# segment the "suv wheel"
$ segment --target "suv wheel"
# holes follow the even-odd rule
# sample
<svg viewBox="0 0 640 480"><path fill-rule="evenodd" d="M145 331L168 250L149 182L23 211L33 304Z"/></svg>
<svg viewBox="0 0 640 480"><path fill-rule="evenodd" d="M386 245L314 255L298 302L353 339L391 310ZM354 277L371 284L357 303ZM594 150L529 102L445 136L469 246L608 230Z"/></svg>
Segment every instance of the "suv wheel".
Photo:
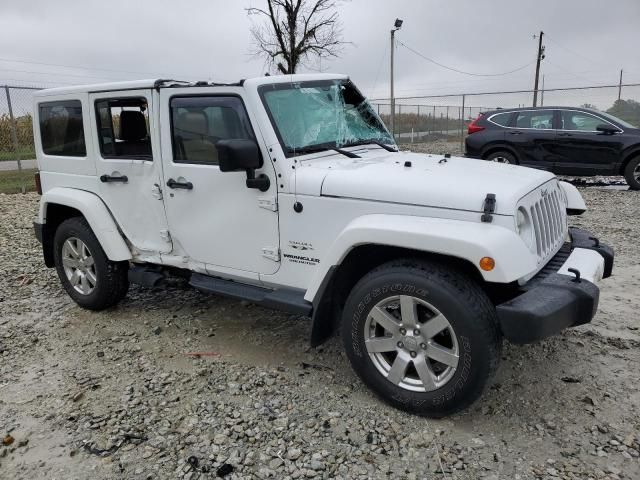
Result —
<svg viewBox="0 0 640 480"><path fill-rule="evenodd" d="M60 224L56 231L54 239L54 259L57 272L63 286L72 299L80 306L92 310L101 310L117 304L126 294L128 289L128 262L113 262L109 260L85 219L79 217L66 220Z"/></svg>
<svg viewBox="0 0 640 480"><path fill-rule="evenodd" d="M493 152L486 157L486 160L495 162L499 163L512 164L518 164L516 157L511 153L507 151L497 151Z"/></svg>
<svg viewBox="0 0 640 480"><path fill-rule="evenodd" d="M502 344L494 307L479 286L464 274L437 263L408 260L389 262L375 269L360 280L348 297L343 314L342 333L345 349L355 371L369 387L391 405L423 416L442 417L464 408L478 398L497 367Z"/></svg>
<svg viewBox="0 0 640 480"><path fill-rule="evenodd" d="M631 190L640 190L640 155L630 161L627 165L625 169L624 175L627 182Z"/></svg>

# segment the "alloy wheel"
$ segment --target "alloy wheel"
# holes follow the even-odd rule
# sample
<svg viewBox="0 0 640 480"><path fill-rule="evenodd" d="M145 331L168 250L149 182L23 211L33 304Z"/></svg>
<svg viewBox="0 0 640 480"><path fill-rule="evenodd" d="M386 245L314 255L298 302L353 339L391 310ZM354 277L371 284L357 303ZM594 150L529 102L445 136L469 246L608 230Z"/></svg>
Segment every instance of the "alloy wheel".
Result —
<svg viewBox="0 0 640 480"><path fill-rule="evenodd" d="M493 158L490 160L497 163L501 163L510 164L510 163L509 159L503 156L497 156Z"/></svg>
<svg viewBox="0 0 640 480"><path fill-rule="evenodd" d="M459 364L459 348L457 338L452 326L445 316L432 305L422 299L407 295L401 295L387 298L376 304L370 312L364 326L365 346L370 358L379 372L390 382L404 389L419 392L427 392L441 388L451 380Z"/></svg>
<svg viewBox="0 0 640 480"><path fill-rule="evenodd" d="M94 259L87 245L81 239L74 237L67 238L62 247L62 264L66 276L73 288L78 292L84 295L88 295L92 293L97 284L97 278Z"/></svg>

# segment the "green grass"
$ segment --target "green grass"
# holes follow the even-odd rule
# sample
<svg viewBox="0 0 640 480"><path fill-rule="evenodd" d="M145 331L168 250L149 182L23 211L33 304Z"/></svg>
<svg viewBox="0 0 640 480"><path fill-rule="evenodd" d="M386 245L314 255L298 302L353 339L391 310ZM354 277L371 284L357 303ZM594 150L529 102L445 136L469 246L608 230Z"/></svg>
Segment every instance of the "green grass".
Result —
<svg viewBox="0 0 640 480"><path fill-rule="evenodd" d="M0 193L5 193L10 194L17 193L21 193L23 186L28 191L35 191L34 175L37 169L27 169L20 172L16 170L6 171L0 171Z"/></svg>
<svg viewBox="0 0 640 480"><path fill-rule="evenodd" d="M36 158L35 153L33 146L20 146L17 153L13 149L7 150L0 150L0 161L24 160Z"/></svg>

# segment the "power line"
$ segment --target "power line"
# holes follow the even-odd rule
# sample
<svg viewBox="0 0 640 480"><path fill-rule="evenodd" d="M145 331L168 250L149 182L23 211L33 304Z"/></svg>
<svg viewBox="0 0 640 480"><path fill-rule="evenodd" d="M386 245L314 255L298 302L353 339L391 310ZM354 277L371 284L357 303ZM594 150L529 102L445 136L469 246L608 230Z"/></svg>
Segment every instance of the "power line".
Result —
<svg viewBox="0 0 640 480"><path fill-rule="evenodd" d="M398 43L413 53L422 58L442 68L458 73L471 76L484 77L493 77L502 76L514 73L523 70L528 67L532 65L535 61L529 63L513 70L505 72L492 74L481 74L463 71L443 64L432 59L426 56L398 40Z"/></svg>
<svg viewBox="0 0 640 480"><path fill-rule="evenodd" d="M545 33L548 40L551 40L552 43L570 53L587 61L600 66L606 65L610 67L612 66L610 64L606 64L600 61L595 60L573 50L561 44Z"/></svg>
<svg viewBox="0 0 640 480"><path fill-rule="evenodd" d="M133 71L110 69L95 67L86 67L75 65L59 64L42 62L22 60L4 58L0 58L0 61L16 63L38 65L58 67L79 69L82 70L90 70L110 72L117 73L130 73L155 76L158 75L162 76L166 76L166 74L151 73L147 72Z"/></svg>
<svg viewBox="0 0 640 480"><path fill-rule="evenodd" d="M0 71L4 72L23 73L42 75L64 76L71 77L85 78L102 79L112 79L114 78L103 76L81 75L77 74L63 73L51 72L37 71L33 71L13 69L6 69L0 68Z"/></svg>

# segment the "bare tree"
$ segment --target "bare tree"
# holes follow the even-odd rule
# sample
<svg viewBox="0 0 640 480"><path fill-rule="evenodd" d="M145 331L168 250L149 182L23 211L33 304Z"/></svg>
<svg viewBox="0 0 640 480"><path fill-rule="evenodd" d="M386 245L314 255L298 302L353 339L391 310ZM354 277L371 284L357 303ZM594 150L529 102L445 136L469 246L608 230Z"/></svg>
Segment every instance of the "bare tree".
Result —
<svg viewBox="0 0 640 480"><path fill-rule="evenodd" d="M293 74L302 62L313 56L324 58L338 56L343 45L341 27L335 8L341 0L266 0L267 4L266 8L251 7L246 9L249 15L258 15L265 18L265 22L256 22L252 25L251 33L256 45L255 54L265 59L269 64L275 66L282 74Z"/></svg>

